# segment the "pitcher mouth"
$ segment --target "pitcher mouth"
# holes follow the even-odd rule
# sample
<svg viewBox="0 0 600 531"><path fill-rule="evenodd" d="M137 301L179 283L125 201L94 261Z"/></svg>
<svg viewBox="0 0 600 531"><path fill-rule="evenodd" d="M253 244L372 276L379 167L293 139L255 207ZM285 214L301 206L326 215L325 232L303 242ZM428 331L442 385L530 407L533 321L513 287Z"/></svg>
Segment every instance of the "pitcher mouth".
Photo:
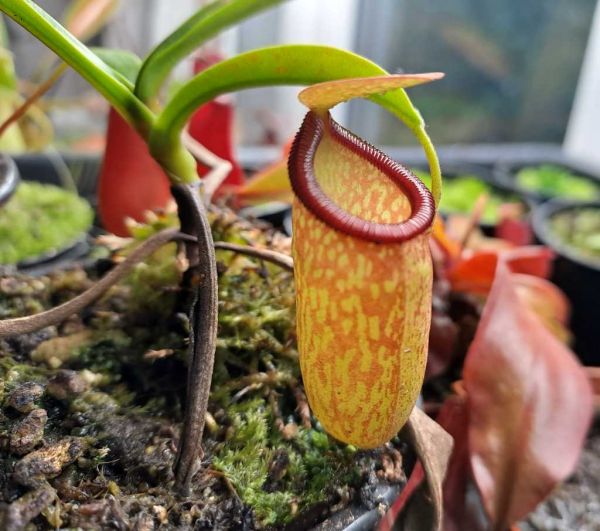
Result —
<svg viewBox="0 0 600 531"><path fill-rule="evenodd" d="M425 232L431 225L435 214L435 206L433 198L427 187L407 168L391 159L382 152L359 138L333 120L328 112L326 116L328 124L315 112L309 110L293 143L288 162L288 170L293 191L302 204L319 219L336 230L354 237L375 243L401 243ZM314 157L327 127L334 141L359 155L396 184L408 199L411 209L411 215L405 220L398 223L380 223L367 220L351 214L334 203L324 192L317 180L314 167Z"/></svg>

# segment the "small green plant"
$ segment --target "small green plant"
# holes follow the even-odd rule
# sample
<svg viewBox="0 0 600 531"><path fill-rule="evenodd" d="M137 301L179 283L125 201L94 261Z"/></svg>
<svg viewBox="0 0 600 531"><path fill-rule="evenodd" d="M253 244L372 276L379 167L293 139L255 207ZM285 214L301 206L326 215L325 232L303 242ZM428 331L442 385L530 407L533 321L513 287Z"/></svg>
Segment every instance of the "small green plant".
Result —
<svg viewBox="0 0 600 531"><path fill-rule="evenodd" d="M525 167L518 171L516 178L516 182L522 189L549 197L559 197L565 199L588 200L597 199L600 195L600 187L590 179L576 173L558 165L548 164L537 166L531 166Z"/></svg>
<svg viewBox="0 0 600 531"><path fill-rule="evenodd" d="M475 208L478 201L482 196L486 197L485 205L480 219L484 223L494 225L499 221L501 206L508 203L515 204L524 211L524 206L516 197L500 192L473 174L461 174L445 179L443 198L440 203L440 211L444 214L471 214ZM427 185L431 184L431 177L425 172L416 170L415 174Z"/></svg>
<svg viewBox="0 0 600 531"><path fill-rule="evenodd" d="M38 257L50 252L59 250L74 242L90 229L93 219L93 210L85 200L70 192L55 186L31 182L25 182L20 184L12 198L0 210L0 264L15 264L24 260Z"/></svg>
<svg viewBox="0 0 600 531"><path fill-rule="evenodd" d="M589 259L595 262L600 262L600 208L590 206L558 212L550 218L550 227L551 231L562 244L574 249L576 254Z"/></svg>

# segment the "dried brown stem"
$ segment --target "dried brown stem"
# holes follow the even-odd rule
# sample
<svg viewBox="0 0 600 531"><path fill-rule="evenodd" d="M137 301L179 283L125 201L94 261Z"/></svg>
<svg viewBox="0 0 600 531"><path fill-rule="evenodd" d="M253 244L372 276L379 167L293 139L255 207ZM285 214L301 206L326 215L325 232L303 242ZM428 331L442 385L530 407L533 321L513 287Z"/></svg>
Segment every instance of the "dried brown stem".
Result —
<svg viewBox="0 0 600 531"><path fill-rule="evenodd" d="M211 230L204 205L200 201L197 189L192 185L179 184L172 187L172 193L177 203L182 232L195 238L196 242L186 241L186 251L189 267L184 276L183 285L189 292L190 306L190 341L187 392L184 420L174 467L176 492L187 497L190 493L191 480L198 469L203 455L202 439L213 371L217 329L218 305L218 295L216 261Z"/></svg>
<svg viewBox="0 0 600 531"><path fill-rule="evenodd" d="M0 338L7 337L34 332L45 327L59 324L72 315L81 311L100 297L111 287L122 279L135 265L154 252L160 247L170 241L179 240L190 242L196 242L196 238L182 233L174 229L167 229L151 237L143 243L125 260L90 288L71 300L55 308L29 316L12 319L0 320ZM237 253L262 259L278 265L288 270L293 270L293 262L292 258L282 253L253 247L222 242L214 242L214 248L228 250Z"/></svg>
<svg viewBox="0 0 600 531"><path fill-rule="evenodd" d="M297 381L291 383L292 391L296 400L297 405L296 410L300 417L303 427L308 429L312 428L310 407L309 407L307 398L304 392L299 385Z"/></svg>
<svg viewBox="0 0 600 531"><path fill-rule="evenodd" d="M477 228L479 224L489 197L487 194L482 194L477 200L474 206L464 233L459 245L461 251L465 249L471 237Z"/></svg>
<svg viewBox="0 0 600 531"><path fill-rule="evenodd" d="M285 423L282 416L281 409L278 403L278 396L272 389L268 394L268 398L270 407L273 415L274 420L274 424L277 430L283 434L284 433Z"/></svg>
<svg viewBox="0 0 600 531"><path fill-rule="evenodd" d="M61 323L70 316L81 311L103 295L109 288L118 282L138 263L168 242L175 238L178 233L177 229L166 229L152 236L141 244L122 262L116 266L90 288L76 297L58 306L43 312L29 316L3 320L0 321L0 338L30 333L45 327Z"/></svg>
<svg viewBox="0 0 600 531"><path fill-rule="evenodd" d="M293 381L293 377L286 373L279 371L271 371L267 372L258 372L240 377L229 381L225 386L228 390L232 390L245 387L251 385L288 385Z"/></svg>
<svg viewBox="0 0 600 531"><path fill-rule="evenodd" d="M280 266L290 271L293 271L293 261L292 257L279 252L266 249L261 249L249 246L218 241L214 243L215 249L226 250L245 255L262 259Z"/></svg>
<svg viewBox="0 0 600 531"><path fill-rule="evenodd" d="M258 258L280 266L286 270L293 271L293 258L281 252L253 247L248 245L243 245L220 241L216 241L214 244L214 248L218 250L225 250L244 255ZM196 239L186 234L177 234L177 238L187 242L195 242Z"/></svg>
<svg viewBox="0 0 600 531"><path fill-rule="evenodd" d="M61 63L51 74L48 79L38 86L32 93L0 126L0 137L2 136L8 127L20 119L35 102L40 98L52 87L65 71L67 67L67 63Z"/></svg>

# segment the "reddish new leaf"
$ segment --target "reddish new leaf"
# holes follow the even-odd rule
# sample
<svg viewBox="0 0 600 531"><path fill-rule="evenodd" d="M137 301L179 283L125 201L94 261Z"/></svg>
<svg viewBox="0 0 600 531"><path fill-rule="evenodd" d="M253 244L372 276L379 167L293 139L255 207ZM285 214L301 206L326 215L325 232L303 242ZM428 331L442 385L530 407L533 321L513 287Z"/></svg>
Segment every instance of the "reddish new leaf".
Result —
<svg viewBox="0 0 600 531"><path fill-rule="evenodd" d="M530 512L561 481L571 473L577 462L590 421L592 410L592 393L585 373L571 352L545 328L537 317L521 303L515 288L513 277L506 263L502 260L496 269L496 276L475 337L465 360L464 383L469 403L469 442L472 470L486 509L496 529L503 530Z"/></svg>
<svg viewBox="0 0 600 531"><path fill-rule="evenodd" d="M469 456L468 436L469 422L468 404L464 390L458 394L449 396L444 403L435 421L450 434L454 441L453 453L451 457L443 486L444 522L443 531L486 531L490 525L483 511L478 494L472 478Z"/></svg>
<svg viewBox="0 0 600 531"><path fill-rule="evenodd" d="M528 222L521 219L504 218L498 223L495 229L495 237L508 241L517 246L524 246L532 243L532 230Z"/></svg>
<svg viewBox="0 0 600 531"><path fill-rule="evenodd" d="M488 293L494 281L499 253L494 251L480 251L472 254L466 258L457 260L449 269L447 275L454 291L464 291L484 294ZM553 255L552 251L543 246L526 246L512 249L504 252L503 258L508 261L513 272L526 274L545 278L549 277Z"/></svg>
<svg viewBox="0 0 600 531"><path fill-rule="evenodd" d="M567 326L570 314L570 306L567 298L559 288L548 280L531 275L519 274L514 273L512 277L518 295L521 301L539 317L547 328L557 337L564 342L568 342L570 335Z"/></svg>
<svg viewBox="0 0 600 531"><path fill-rule="evenodd" d="M150 155L147 146L138 134L115 110L111 109L109 116L105 153L99 179L98 202L99 212L104 228L120 236L125 236L129 234L125 224L125 218L130 217L138 221L143 220L143 213L148 210L165 207L171 197L168 179L159 165Z"/></svg>

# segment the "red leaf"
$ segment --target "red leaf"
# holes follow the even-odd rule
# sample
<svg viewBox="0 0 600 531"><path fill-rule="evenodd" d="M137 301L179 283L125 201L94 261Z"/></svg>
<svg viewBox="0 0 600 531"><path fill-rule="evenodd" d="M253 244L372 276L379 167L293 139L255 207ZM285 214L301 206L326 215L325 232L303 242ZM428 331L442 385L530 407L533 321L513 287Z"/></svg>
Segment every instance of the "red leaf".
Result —
<svg viewBox="0 0 600 531"><path fill-rule="evenodd" d="M499 253L492 251L479 251L464 259L460 259L450 267L447 274L454 290L488 294L494 280ZM511 269L514 272L532 275L544 278L548 277L550 273L553 254L548 248L540 246L526 246L512 249L503 253L503 258L510 263Z"/></svg>
<svg viewBox="0 0 600 531"><path fill-rule="evenodd" d="M510 242L518 246L524 246L532 243L532 230L528 222L523 220L517 219L503 218L495 228L495 236L502 239Z"/></svg>
<svg viewBox="0 0 600 531"><path fill-rule="evenodd" d="M504 258L509 265L512 272L535 276L542 278L547 278L551 275L552 263L554 257L554 253L549 248L541 246L526 246L513 249L506 253Z"/></svg>
<svg viewBox="0 0 600 531"><path fill-rule="evenodd" d="M127 216L139 221L143 220L143 213L147 210L165 207L171 196L168 179L159 165L150 155L146 144L133 128L113 109L110 110L108 123L106 147L100 175L98 196L100 217L105 228L109 231L120 236L125 236L129 234L124 222Z"/></svg>
<svg viewBox="0 0 600 531"><path fill-rule="evenodd" d="M463 390L462 395L451 395L445 401L436 420L453 438L454 446L443 487L444 495L444 531L484 531L489 525L482 511L478 498L471 494L475 494L469 459L468 437L469 419L468 404Z"/></svg>
<svg viewBox="0 0 600 531"><path fill-rule="evenodd" d="M436 377L445 372L454 359L455 355L455 347L457 342L459 331L457 326L448 315L433 308L429 339L429 343L427 363L425 377L426 380Z"/></svg>
<svg viewBox="0 0 600 531"><path fill-rule="evenodd" d="M570 334L567 328L570 314L570 305L567 298L558 287L546 279L529 275L513 273L512 277L516 291L521 301L539 317L547 328L555 334L561 341L566 342L570 339Z"/></svg>
<svg viewBox="0 0 600 531"><path fill-rule="evenodd" d="M391 531L398 528L397 522L400 516L407 506L408 502L418 489L423 484L425 477L423 467L420 462L417 462L406 484L398 497L388 511L384 516L379 524L378 531Z"/></svg>
<svg viewBox="0 0 600 531"><path fill-rule="evenodd" d="M577 462L592 415L592 393L585 373L571 352L546 329L535 315L521 303L515 289L513 277L506 263L501 261L475 337L465 360L464 383L468 398L470 420L469 437L472 470L486 509L496 529L504 529L527 514L571 473ZM521 268L524 262L517 262Z"/></svg>

